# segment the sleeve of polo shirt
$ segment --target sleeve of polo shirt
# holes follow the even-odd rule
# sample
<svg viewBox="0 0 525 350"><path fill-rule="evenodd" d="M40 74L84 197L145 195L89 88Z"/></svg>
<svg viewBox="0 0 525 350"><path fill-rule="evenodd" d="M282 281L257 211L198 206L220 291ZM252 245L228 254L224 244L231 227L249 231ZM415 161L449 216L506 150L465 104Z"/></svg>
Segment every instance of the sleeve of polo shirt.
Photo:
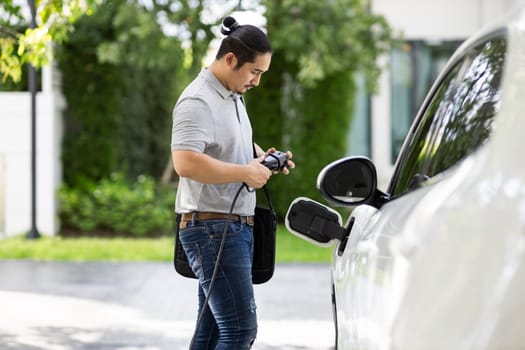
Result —
<svg viewBox="0 0 525 350"><path fill-rule="evenodd" d="M173 113L172 139L171 146L171 150L189 150L204 153L207 145L212 142L214 133L213 122L210 109L207 103L200 99L193 99L189 98L181 101L175 106Z"/></svg>

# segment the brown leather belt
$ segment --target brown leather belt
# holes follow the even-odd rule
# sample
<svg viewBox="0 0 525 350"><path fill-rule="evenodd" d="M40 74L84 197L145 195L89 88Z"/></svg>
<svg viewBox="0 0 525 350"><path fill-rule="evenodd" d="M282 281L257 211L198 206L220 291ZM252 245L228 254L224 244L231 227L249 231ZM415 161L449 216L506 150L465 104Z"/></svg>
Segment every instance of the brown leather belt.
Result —
<svg viewBox="0 0 525 350"><path fill-rule="evenodd" d="M180 228L182 229L187 227L188 223L193 221L193 220L197 221L210 220L226 220L229 216L228 214L207 212L196 212L194 213L184 213L181 215ZM254 225L254 216L242 216L235 214L230 214L230 220L239 222L243 224Z"/></svg>

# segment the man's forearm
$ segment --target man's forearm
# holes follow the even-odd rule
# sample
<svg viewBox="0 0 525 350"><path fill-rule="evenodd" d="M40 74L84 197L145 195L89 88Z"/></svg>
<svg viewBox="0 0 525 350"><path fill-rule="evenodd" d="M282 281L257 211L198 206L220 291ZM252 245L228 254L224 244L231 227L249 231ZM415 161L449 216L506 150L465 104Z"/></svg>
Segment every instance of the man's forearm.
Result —
<svg viewBox="0 0 525 350"><path fill-rule="evenodd" d="M213 184L218 184L236 182L243 182L245 169L247 167L237 164L229 163L218 160L204 154L192 151L172 151L172 157L173 165L178 175L182 177L187 177L202 183Z"/></svg>

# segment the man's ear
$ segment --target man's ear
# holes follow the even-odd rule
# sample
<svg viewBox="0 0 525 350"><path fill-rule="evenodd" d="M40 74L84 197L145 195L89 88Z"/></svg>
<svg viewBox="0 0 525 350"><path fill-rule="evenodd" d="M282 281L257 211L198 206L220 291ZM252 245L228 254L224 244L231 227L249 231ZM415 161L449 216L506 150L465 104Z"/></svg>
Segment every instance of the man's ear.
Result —
<svg viewBox="0 0 525 350"><path fill-rule="evenodd" d="M230 52L228 52L224 57L226 63L229 67L234 68L236 67L237 63L237 59L234 53Z"/></svg>

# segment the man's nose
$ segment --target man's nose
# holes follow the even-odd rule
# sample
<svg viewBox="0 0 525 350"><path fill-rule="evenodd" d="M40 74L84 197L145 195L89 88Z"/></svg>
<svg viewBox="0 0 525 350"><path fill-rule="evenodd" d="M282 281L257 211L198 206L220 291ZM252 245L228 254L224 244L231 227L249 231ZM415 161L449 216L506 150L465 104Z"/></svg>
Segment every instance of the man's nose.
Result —
<svg viewBox="0 0 525 350"><path fill-rule="evenodd" d="M260 81L260 75L255 76L252 80L251 83L251 84L255 86L258 86Z"/></svg>

